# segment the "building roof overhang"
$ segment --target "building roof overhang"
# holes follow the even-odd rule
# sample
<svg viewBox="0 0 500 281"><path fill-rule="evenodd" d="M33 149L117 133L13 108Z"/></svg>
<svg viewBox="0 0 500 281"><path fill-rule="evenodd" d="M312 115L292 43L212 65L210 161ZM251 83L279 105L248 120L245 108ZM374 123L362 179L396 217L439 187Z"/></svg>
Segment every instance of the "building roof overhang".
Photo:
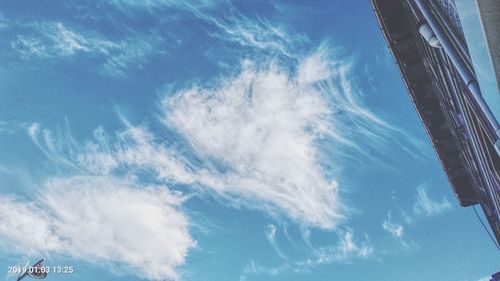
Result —
<svg viewBox="0 0 500 281"><path fill-rule="evenodd" d="M475 183L468 173L465 165L460 155L459 143L452 130L447 124L443 110L439 104L437 88L433 86L432 79L425 67L424 59L418 48L417 40L421 40L418 31L413 30L407 11L402 1L371 0L374 10L387 43L417 112L423 124L444 169L451 185L460 203L463 207L480 203L473 187Z"/></svg>

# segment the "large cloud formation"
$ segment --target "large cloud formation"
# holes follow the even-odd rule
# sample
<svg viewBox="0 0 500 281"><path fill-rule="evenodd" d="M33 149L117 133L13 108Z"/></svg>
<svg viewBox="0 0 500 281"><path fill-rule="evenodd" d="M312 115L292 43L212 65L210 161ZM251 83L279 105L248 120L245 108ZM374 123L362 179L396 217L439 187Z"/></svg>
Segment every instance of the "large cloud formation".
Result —
<svg viewBox="0 0 500 281"><path fill-rule="evenodd" d="M95 138L82 145L74 142L71 137L56 138L37 124L30 127L29 132L36 144L52 159L61 163L75 165L91 173L107 175L125 171L132 174L145 169L152 172L157 181L199 187L235 206L241 206L262 210L274 216L284 215L297 222L326 229L333 229L345 216L345 209L339 195L339 184L336 180L335 166L341 167L345 157L370 157L370 153L378 149L385 136L395 131L364 107L355 84L349 78L350 72L349 63L336 58L328 45L324 44L310 54L299 59L292 64L284 64L272 59L265 61L243 61L240 71L235 75L222 76L207 84L195 84L186 88L166 93L160 104L161 126L154 130L129 124L125 130L109 136L101 129L95 130ZM324 164L330 167L327 174Z"/></svg>
<svg viewBox="0 0 500 281"><path fill-rule="evenodd" d="M210 38L228 44L233 50L236 43L242 51L237 58L242 63L204 83L195 83L180 89L176 84L164 93L158 105L160 120L154 120L152 126L130 124L122 115L126 129L111 133L97 127L91 140L79 142L68 132L56 134L35 122L28 129L28 133L40 150L59 168L67 168L74 177L63 179L50 177L32 201L22 201L9 197L0 197L0 242L16 246L19 252L55 252L89 261L123 265L143 278L159 280L179 278L179 270L188 252L195 244L188 231L188 219L181 210L182 196L169 190L174 186L179 190L212 196L229 205L260 210L271 216L286 218L303 225L332 230L349 214L341 197L343 187L336 172L344 167L344 161L371 158L388 139L401 137L401 133L370 112L363 104L362 94L356 85L350 59L335 54L335 49L326 43L309 50L302 36L274 26L265 20L246 18L228 3L235 15L219 18L209 12L217 1L140 1L117 0L113 4L128 13L129 9L145 8L153 16L164 19L160 7L166 6L187 12L218 32L210 32ZM29 24L36 37L18 35L10 44L24 59L84 57L99 59L103 73L122 77L131 65L138 66L158 54L156 46L162 46L163 39L153 36L136 36L136 32L112 41L97 33L56 22ZM374 251L367 243L354 243L352 232L340 238L340 245L318 254L318 264L355 256L368 257ZM414 208L430 213L436 206L423 203ZM149 178L147 183L139 181L146 172ZM268 240L274 240L274 231L269 232Z"/></svg>
<svg viewBox="0 0 500 281"><path fill-rule="evenodd" d="M199 173L199 181L219 193L230 195L234 199L260 202L257 206L271 211L278 208L296 220L322 227L331 228L341 216L336 182L325 177L317 160L319 152L315 142L325 136L332 129L329 122L330 110L321 92L303 81L303 76L292 76L275 65L271 64L258 67L250 62L246 62L238 76L221 81L215 88L203 88L196 86L180 92L163 100L163 109L166 123L175 128L189 143L198 157L204 160L203 173Z"/></svg>
<svg viewBox="0 0 500 281"><path fill-rule="evenodd" d="M143 187L132 186L130 183L103 177L82 176L65 179L53 179L46 183L35 201L27 202L4 196L0 197L0 237L21 252L29 254L44 253L56 253L83 259L95 263L107 263L111 265L120 265L141 277L155 280L178 279L177 267L183 264L188 251L195 243L188 233L188 220L177 208L183 200L180 196L163 188Z"/></svg>

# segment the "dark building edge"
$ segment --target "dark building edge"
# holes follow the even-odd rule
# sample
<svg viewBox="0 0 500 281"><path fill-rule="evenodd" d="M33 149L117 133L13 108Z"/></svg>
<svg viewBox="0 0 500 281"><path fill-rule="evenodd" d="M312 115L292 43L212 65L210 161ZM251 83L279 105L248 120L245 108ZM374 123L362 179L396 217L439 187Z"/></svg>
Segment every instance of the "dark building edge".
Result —
<svg viewBox="0 0 500 281"><path fill-rule="evenodd" d="M439 104L431 78L428 74L424 64L424 60L417 47L416 36L409 21L406 9L401 1L387 1L371 0L374 11L394 60L399 70L417 113L423 124L429 138L452 187L461 206L465 207L480 203L472 187L474 181L468 173L459 149L459 145L453 136L453 132L445 123L445 115Z"/></svg>
<svg viewBox="0 0 500 281"><path fill-rule="evenodd" d="M411 8L405 0L371 0L372 6L383 34L419 117L447 176L451 186L461 206L465 207L477 204L481 204L498 242L500 242L500 221L492 206L494 199L487 196L484 189L484 178L478 175L476 168L471 168L472 163L470 151L461 129L451 126L449 112L444 112L449 109L442 102L443 89L435 79L434 67L426 58L422 50L423 41L415 26L415 20L410 16ZM481 111L476 105L474 100L469 99L469 104L473 104L467 109L477 113ZM495 158L493 169L498 171L499 163L498 154L490 154ZM484 125L483 120L476 120Z"/></svg>

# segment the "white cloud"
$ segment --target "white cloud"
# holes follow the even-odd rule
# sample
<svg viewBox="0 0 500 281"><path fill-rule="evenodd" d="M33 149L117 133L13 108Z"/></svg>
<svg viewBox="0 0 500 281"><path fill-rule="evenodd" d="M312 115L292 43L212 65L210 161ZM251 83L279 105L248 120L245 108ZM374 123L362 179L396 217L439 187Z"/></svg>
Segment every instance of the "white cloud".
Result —
<svg viewBox="0 0 500 281"><path fill-rule="evenodd" d="M355 259L364 259L373 258L375 250L370 241L369 237L366 234L363 240L355 240L353 230L346 230L339 233L339 242L335 245L313 249L314 257L301 261L295 263L295 271L300 272L307 271L312 267L325 264L331 264L335 262L349 262Z"/></svg>
<svg viewBox="0 0 500 281"><path fill-rule="evenodd" d="M277 241L276 240L276 233L277 229L275 225L271 224L268 224L266 228L266 237L268 241L275 251L279 257L286 260L287 258L283 253L278 245Z"/></svg>
<svg viewBox="0 0 500 281"><path fill-rule="evenodd" d="M306 252L309 258L297 260L285 259L281 264L272 266L263 265L253 260L245 266L239 280L242 281L247 280L248 275L264 275L275 276L285 272L304 273L310 272L310 270L322 265L326 265L336 263L349 263L356 259L370 259L374 257L375 250L370 241L369 237L365 234L364 239L355 239L353 231L349 229L342 231L337 231L339 238L338 242L333 245L324 246L316 248L310 243L309 236L311 233L309 229L304 229L302 234L306 248L301 249ZM275 239L276 233L276 228L269 224L267 230L268 239ZM288 241L296 247L298 246L294 241Z"/></svg>
<svg viewBox="0 0 500 281"><path fill-rule="evenodd" d="M357 257L366 258L371 256L374 250L372 246L371 246L367 237L364 238L366 239L359 244L355 244L353 237L353 231L346 231L343 238L341 240L338 249L337 259L346 259L352 257Z"/></svg>
<svg viewBox="0 0 500 281"><path fill-rule="evenodd" d="M240 281L246 281L248 275L261 275L276 276L283 272L285 270L289 268L289 265L285 264L278 265L273 267L267 266L262 265L252 260L245 266L242 273L240 277Z"/></svg>
<svg viewBox="0 0 500 281"><path fill-rule="evenodd" d="M120 7L138 5L142 8L170 7L186 10L206 22L216 26L222 39L237 42L252 49L253 60L243 60L239 73L223 76L205 84L196 84L174 92L167 93L161 104L162 121L165 129L178 134L184 143L166 143L147 129L130 126L124 131L116 134L114 142L101 131L96 130L96 138L82 146L73 143L61 158L60 149L49 133L43 131L46 147L40 146L50 158L66 164L82 167L94 173L113 173L124 167L146 169L156 175L158 180L200 186L233 205L261 209L274 216L285 215L298 222L332 230L346 215L347 211L340 198L336 172L343 167L346 160L375 159L374 154L394 138L401 138L401 133L365 108L362 95L354 82L350 60L336 56L332 48L326 42L306 55L295 47L302 36L289 33L262 20L252 20L235 11L235 16L218 18L201 11L211 6L206 3L200 6L192 3L177 4L171 1L147 1L139 4L128 1L114 1ZM81 52L97 52L109 56L103 67L106 72L119 76L129 64L136 64L153 49L149 43L137 43L137 49L131 46L122 47L94 36L81 36L60 24L55 24L46 33L48 38L60 38L61 46L51 42L52 48L66 54ZM275 50L266 58L255 54L269 49ZM36 133L31 136L40 145L40 140ZM113 55L114 49L121 50Z"/></svg>
<svg viewBox="0 0 500 281"><path fill-rule="evenodd" d="M11 42L12 48L26 57L32 56L43 57L70 56L79 53L83 53L93 51L102 51L106 41L98 40L94 38L88 38L68 28L61 23L57 22L44 22L30 25L34 32L32 35L18 35L16 41Z"/></svg>
<svg viewBox="0 0 500 281"><path fill-rule="evenodd" d="M151 171L162 181L166 181L192 185L196 180L196 176L188 168L185 159L177 154L175 150L171 150L167 147L157 143L155 137L143 127L130 127L111 136L106 134L102 128L94 129L94 138L83 144L77 143L69 134L57 137L52 134L50 130L44 129L38 123L34 123L28 129L29 136L39 149L51 160L61 165L97 175L110 175L119 170L132 174L143 169Z"/></svg>
<svg viewBox="0 0 500 281"><path fill-rule="evenodd" d="M45 195L30 204L1 197L0 235L14 242L21 251L57 252L92 261L117 262L131 268L149 279L177 278L177 267L182 264L188 251L194 244L187 231L187 220L178 209L181 200L178 195L162 190L145 189L115 180L110 180L110 175L131 176L146 171L153 175L156 182L188 184L192 188L201 188L233 205L262 210L273 216L286 216L301 224L333 230L346 215L347 211L340 197L335 169L341 169L346 158L373 159L373 155L388 139L400 133L364 107L362 95L354 82L349 60L338 58L328 44L323 44L309 54L299 53L295 44L302 36L291 37L284 30L263 20L253 21L241 15L218 19L202 13L199 6L187 2L179 5L217 27L219 32L210 35L256 50L252 54L272 51L273 56L256 56L251 60L244 60L239 72L169 93L163 98L160 108L164 130L182 140L166 139L144 127L130 125L123 131L108 136L103 129L96 129L94 138L81 145L69 135L60 139L36 124L29 128L30 137L52 161L95 175L103 175L51 181L44 189ZM71 57L82 54L101 58L101 72L121 77L130 65L139 65L154 52L154 42L131 37L112 42L98 34L79 32L59 23L45 23L34 26L35 36L20 35L11 46L25 56L48 57ZM368 238L356 241L352 231L344 231L338 245L318 249L312 259L296 266L305 266L372 257L374 250ZM247 272L279 273L283 267L267 268L252 262ZM284 257L276 243L276 227L270 224L265 235L280 256ZM148 9L155 9L163 5L178 5L171 1L140 1ZM45 242L41 246L27 238L36 220L41 230L33 240ZM6 214L8 209L20 215L20 223L13 222L13 215ZM137 5L138 1L117 1L118 5Z"/></svg>
<svg viewBox="0 0 500 281"><path fill-rule="evenodd" d="M422 216L431 216L440 214L450 209L451 209L451 205L445 197L442 201L435 201L430 198L427 193L427 188L424 184L417 187L417 194L416 201L413 207L415 214Z"/></svg>
<svg viewBox="0 0 500 281"><path fill-rule="evenodd" d="M321 165L321 159L328 159L329 164L342 166L341 157L370 157L393 131L387 124L366 109L362 104L355 85L349 81L349 66L341 60L335 60L327 45L323 45L315 52L297 62L296 73L274 61L260 63L245 61L239 74L234 77L223 77L214 85L196 85L163 99L164 123L180 132L200 158L206 163L204 173L198 181L218 192L231 196L240 203L260 201L262 207L271 212L277 207L294 219L316 226L332 229L342 217L342 206L338 194L338 184L335 179L326 176ZM328 143L331 150L321 149L320 143ZM345 148L351 149L347 154Z"/></svg>
<svg viewBox="0 0 500 281"><path fill-rule="evenodd" d="M56 253L82 259L97 264L118 265L141 277L155 280L178 279L178 267L184 263L188 250L195 245L188 232L188 219L177 209L182 201L180 195L169 192L166 188L150 187L142 188L123 181L102 177L81 176L65 179L54 179L47 182L33 202L25 202L4 196L0 197L0 235L5 243L9 243L9 248L28 254Z"/></svg>
<svg viewBox="0 0 500 281"><path fill-rule="evenodd" d="M383 229L384 229L390 233L393 236L397 238L402 238L404 233L404 227L400 224L393 222L392 215L390 211L387 215L387 217L382 224Z"/></svg>
<svg viewBox="0 0 500 281"><path fill-rule="evenodd" d="M198 15L205 21L212 24L218 28L218 32L211 34L213 37L238 44L238 45L259 51L269 51L278 54L293 57L296 53L293 51L299 46L298 42L306 40L303 36L296 34L292 37L283 27L278 27L274 26L268 22L260 19L256 20L252 20L235 11L233 16L222 18L210 16L205 13Z"/></svg>
<svg viewBox="0 0 500 281"><path fill-rule="evenodd" d="M15 50L20 53L22 57L26 59L31 56L42 57L48 57L47 48L39 38L22 35L18 35L16 41L11 42L11 47Z"/></svg>
<svg viewBox="0 0 500 281"><path fill-rule="evenodd" d="M308 223L323 227L330 228L341 218L336 182L325 177L317 160L318 152L314 144L329 130L328 107L320 92L299 84L274 66L261 70L249 63L245 66L240 75L222 82L215 88L202 88L197 86L178 93L172 97L166 98L163 102L166 123L173 127L184 136L196 153L206 163L202 169L208 169L199 178L200 182L208 186L217 192L232 196L237 200L246 199L240 203L257 200L262 203L257 207L272 211L277 207L283 210L293 218Z"/></svg>
<svg viewBox="0 0 500 281"><path fill-rule="evenodd" d="M120 42L115 45L115 54L107 57L104 63L102 72L106 74L110 74L112 76L124 76L127 70L131 67L141 67L144 62L147 61L150 56L155 53L159 53L154 49L158 46L155 46L156 43L143 40L128 39Z"/></svg>
<svg viewBox="0 0 500 281"><path fill-rule="evenodd" d="M440 201L436 201L430 198L427 191L427 185L422 184L417 187L417 193L416 200L412 208L414 212L408 212L403 209L399 209L398 211L400 222L395 222L393 218L393 212L389 211L386 217L382 223L382 228L388 232L399 241L404 250L409 250L419 248L419 244L415 241L407 241L408 236L405 235L405 230L409 228L411 230L422 218L440 214L452 208L448 200L444 198Z"/></svg>
<svg viewBox="0 0 500 281"><path fill-rule="evenodd" d="M124 76L127 69L131 67L139 67L154 54L159 52L154 50L159 45L161 40L156 36L140 36L128 37L117 40L110 40L98 33L86 31L77 31L66 26L59 22L41 22L41 23L26 24L32 30L32 34L19 34L16 39L10 43L13 50L20 53L22 58L27 59L34 57L43 58L66 58L84 54L99 59L101 64L101 73L108 74L112 76Z"/></svg>
<svg viewBox="0 0 500 281"><path fill-rule="evenodd" d="M137 10L149 12L151 16L164 19L166 13L161 13L166 8L170 9L177 13L181 12L185 12L203 22L204 25L210 27L208 33L212 37L227 42L237 44L241 47L245 48L245 52L249 52L256 54L264 51L292 57L296 55L295 51L300 44L307 40L305 36L295 33L288 32L284 26L273 25L268 21L259 17L253 18L247 17L235 6L229 1L214 0L192 1L152 0L146 1L114 0L113 4L125 13L130 14ZM215 11L222 11L230 11L222 15ZM212 28L217 31L211 31Z"/></svg>
<svg viewBox="0 0 500 281"><path fill-rule="evenodd" d="M187 0L183 1L171 0L147 0L143 1L127 0L112 0L111 2L116 6L122 9L126 10L132 8L143 9L150 10L165 7L171 7L181 9L195 10L212 7L218 3L223 1L217 0Z"/></svg>
<svg viewBox="0 0 500 281"><path fill-rule="evenodd" d="M237 75L223 76L210 84L199 84L168 94L162 101L160 109L164 128L169 133L175 132L182 140L162 139L146 128L127 124L127 130L108 137L101 128L95 131L95 138L82 146L74 142L70 136L59 140L35 124L30 130L31 137L50 158L59 162L79 167L98 174L107 174L125 170L132 173L145 169L155 175L158 181L180 183L202 188L224 199L232 205L259 209L276 216L285 215L298 222L331 230L346 216L346 210L339 196L339 186L335 178L336 165L341 169L346 158L370 158L374 152L383 147L385 140L398 133L363 106L356 85L349 81L350 68L347 63L335 58L328 46L324 44L310 55L296 61L293 67L281 64L274 60L257 62L243 61L241 71ZM328 165L330 170L327 176L322 165Z"/></svg>

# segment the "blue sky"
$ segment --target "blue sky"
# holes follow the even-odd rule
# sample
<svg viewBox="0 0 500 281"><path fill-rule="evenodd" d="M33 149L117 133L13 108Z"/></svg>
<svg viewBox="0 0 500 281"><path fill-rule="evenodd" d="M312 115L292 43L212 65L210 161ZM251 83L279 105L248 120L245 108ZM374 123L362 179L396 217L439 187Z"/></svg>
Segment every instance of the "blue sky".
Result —
<svg viewBox="0 0 500 281"><path fill-rule="evenodd" d="M75 266L71 275L50 274L52 280L316 280L438 280L479 281L498 270L498 255L470 209L460 208L411 103L367 1L231 1L118 0L112 1L1 1L0 6L0 263L8 281L17 277L7 273L7 267L44 257L48 266Z"/></svg>

